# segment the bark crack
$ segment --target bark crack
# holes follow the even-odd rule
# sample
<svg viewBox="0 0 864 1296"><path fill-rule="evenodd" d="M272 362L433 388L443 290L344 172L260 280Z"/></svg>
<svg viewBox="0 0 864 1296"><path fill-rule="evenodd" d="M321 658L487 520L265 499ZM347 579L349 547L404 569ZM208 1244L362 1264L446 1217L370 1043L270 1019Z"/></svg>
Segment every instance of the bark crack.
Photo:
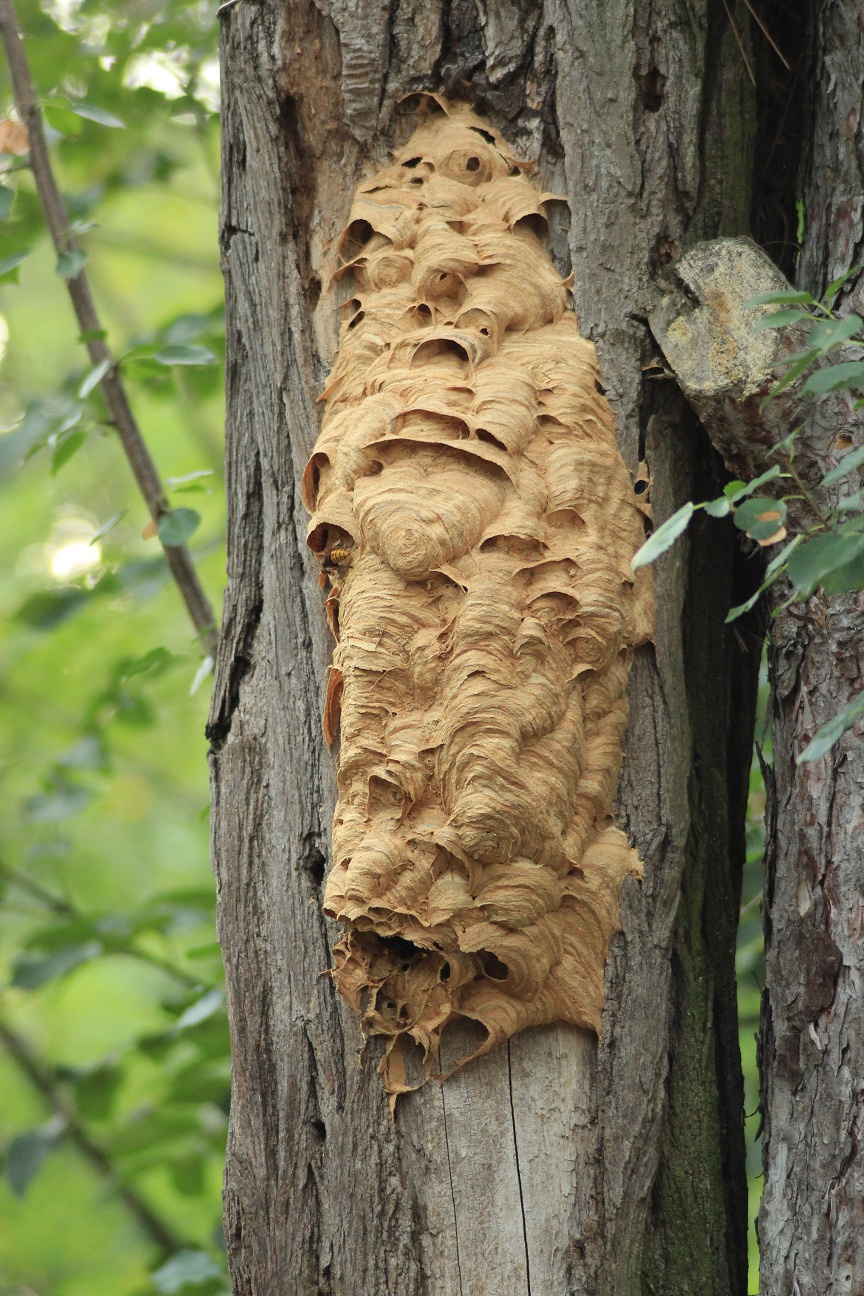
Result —
<svg viewBox="0 0 864 1296"><path fill-rule="evenodd" d="M446 1101L443 1084L441 1090L445 1146L447 1161L448 1178L453 1208L455 1249L457 1268L459 1279L459 1291L458 1296L463 1296L462 1274L459 1241L458 1216L452 1170L447 1119Z"/></svg>
<svg viewBox="0 0 864 1296"><path fill-rule="evenodd" d="M241 684L252 668L252 649L263 610L260 600L247 609L243 631L228 667L228 677L222 694L221 705L215 719L206 726L205 733L213 751L218 753L224 746L230 733L234 714L239 704Z"/></svg>
<svg viewBox="0 0 864 1296"><path fill-rule="evenodd" d="M516 1172L519 1196L525 1258L527 1296L531 1296L531 1287L530 1264L525 1211L517 1132L516 1127L513 1093L511 1043L508 1038L507 1045L508 1077L508 1087L516 1167Z"/></svg>

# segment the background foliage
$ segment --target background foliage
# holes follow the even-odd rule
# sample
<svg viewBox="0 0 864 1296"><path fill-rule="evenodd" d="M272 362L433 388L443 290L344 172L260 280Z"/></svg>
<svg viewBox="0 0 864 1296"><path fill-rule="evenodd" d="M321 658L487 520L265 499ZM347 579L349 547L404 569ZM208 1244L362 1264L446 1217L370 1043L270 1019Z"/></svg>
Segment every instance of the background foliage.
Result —
<svg viewBox="0 0 864 1296"><path fill-rule="evenodd" d="M0 1290L12 1296L117 1296L226 1290L219 1236L219 1197L229 1089L229 1064L207 852L206 681L190 696L201 656L155 539L141 539L149 518L105 416L99 389L78 399L89 366L41 219L30 175L15 155L0 157L0 269L25 251L29 256L1 278L0 469L3 633L0 642L0 876L3 904L0 926L0 1140L5 1149L5 1178L0 1188ZM215 5L133 1L26 3L18 10L49 127L55 167L86 251L93 290L114 350L198 345L221 355L222 289L217 253L218 147ZM126 365L133 403L162 475L177 482L170 501L202 515L192 546L200 573L217 608L223 579L222 380L219 365L168 366ZM1 116L7 116L12 94L3 68ZM143 1228L135 1209L139 1200L154 1218ZM121 513L100 540L92 537Z"/></svg>
<svg viewBox="0 0 864 1296"><path fill-rule="evenodd" d="M2 577L0 584L0 776L4 809L0 830L0 1137L6 1169L0 1188L0 1292L5 1296L137 1296L228 1292L219 1229L219 1197L229 1092L229 1062L207 853L206 698L198 647L155 540L141 538L148 520L96 390L82 390L89 367L26 170L14 153L0 159L0 466ZM159 366L139 358L181 346L222 354L222 289L217 256L218 150L215 4L148 0L20 0L19 9L62 187L88 256L87 270L113 348L118 354L139 348L124 364L136 413L177 508L193 508L203 519L191 542L199 572L217 609L223 577L222 382L218 364ZM758 1094L754 1041L761 979L761 776L755 763L740 949L741 1035L747 1081L753 1216L758 1200ZM7 116L12 94L2 68L0 116Z"/></svg>

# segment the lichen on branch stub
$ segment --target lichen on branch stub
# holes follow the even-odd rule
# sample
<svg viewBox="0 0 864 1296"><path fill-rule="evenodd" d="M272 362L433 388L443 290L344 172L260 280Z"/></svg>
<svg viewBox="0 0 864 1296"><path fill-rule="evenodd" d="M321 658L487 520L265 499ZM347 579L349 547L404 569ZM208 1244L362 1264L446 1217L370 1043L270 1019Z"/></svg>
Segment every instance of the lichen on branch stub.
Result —
<svg viewBox="0 0 864 1296"><path fill-rule="evenodd" d="M430 112L391 166L360 185L340 245L340 271L353 289L328 385L323 428L303 480L311 546L321 561L335 646L324 719L328 742L341 730L332 866L324 908L347 929L334 951L334 980L368 1033L387 1037L381 1068L388 1093L401 1093L439 1071L438 1045L448 1022L468 1017L486 1031L474 1057L528 1026L560 1021L599 1031L607 945L620 926L619 891L626 875L641 875L640 859L611 819L627 714L626 685L632 649L652 636L651 575L630 572L630 559L644 539L643 512L618 449L593 346L581 337L565 288L538 236L549 198L534 188L500 136L466 108L429 97Z"/></svg>

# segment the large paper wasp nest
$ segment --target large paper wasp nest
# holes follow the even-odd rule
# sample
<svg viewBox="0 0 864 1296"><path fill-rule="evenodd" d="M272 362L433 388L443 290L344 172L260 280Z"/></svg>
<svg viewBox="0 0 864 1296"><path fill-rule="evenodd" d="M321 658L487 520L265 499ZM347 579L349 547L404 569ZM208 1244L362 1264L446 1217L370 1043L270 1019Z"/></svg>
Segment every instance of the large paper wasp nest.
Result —
<svg viewBox="0 0 864 1296"><path fill-rule="evenodd" d="M502 139L467 109L437 101L437 108L386 169L359 187L339 251L353 290L328 386L324 425L304 478L304 501L313 515L308 538L332 587L327 606L336 641L325 713L328 741L341 722L337 804L324 910L347 927L334 952L336 986L362 1017L364 1032L388 1037L381 1070L391 1095L413 1087L404 1067L410 1040L421 1047L426 1077L438 1071L437 1048L443 1029L457 1017L473 1019L488 1032L474 1057L530 1025L560 1021L599 1030L608 941L619 928L619 890L626 874L641 875L640 860L611 818L627 712L625 693L631 649L651 636L650 577L630 574L630 559L644 537L643 516L615 441L612 414L600 390L594 347L581 337L564 288L535 231L549 199L528 182Z"/></svg>

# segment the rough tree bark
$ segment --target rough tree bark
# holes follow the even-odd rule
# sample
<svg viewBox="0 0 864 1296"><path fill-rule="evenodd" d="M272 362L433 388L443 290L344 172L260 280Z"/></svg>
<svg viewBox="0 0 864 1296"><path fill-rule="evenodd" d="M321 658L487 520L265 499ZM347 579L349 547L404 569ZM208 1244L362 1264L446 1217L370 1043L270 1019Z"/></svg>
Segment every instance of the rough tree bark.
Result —
<svg viewBox="0 0 864 1296"><path fill-rule="evenodd" d="M699 531L658 565L656 646L642 652L631 674L631 715L618 818L645 861L645 883L628 883L622 898L624 927L608 962L603 1038L558 1026L526 1032L447 1082L405 1097L391 1121L371 1044L361 1056L357 1023L325 977L333 935L320 911L335 780L319 727L329 646L296 483L318 431L316 400L335 349L339 301L329 282L335 240L357 182L386 162L389 145L406 137L411 92L434 89L473 103L537 169L541 185L567 197L551 245L562 274L573 270L576 311L597 348L628 466L648 461L656 516L719 491L719 464L659 361L646 324L654 277L685 243L748 228L752 92L723 3L644 0L392 1L388 7L362 0L232 0L223 7L224 191L222 238L228 309L229 580L211 721L215 863L235 1065L225 1198L227 1243L236 1295L398 1296L741 1295L746 1291L746 1201L733 956L759 635L723 628L725 610L750 592L733 537Z"/></svg>

